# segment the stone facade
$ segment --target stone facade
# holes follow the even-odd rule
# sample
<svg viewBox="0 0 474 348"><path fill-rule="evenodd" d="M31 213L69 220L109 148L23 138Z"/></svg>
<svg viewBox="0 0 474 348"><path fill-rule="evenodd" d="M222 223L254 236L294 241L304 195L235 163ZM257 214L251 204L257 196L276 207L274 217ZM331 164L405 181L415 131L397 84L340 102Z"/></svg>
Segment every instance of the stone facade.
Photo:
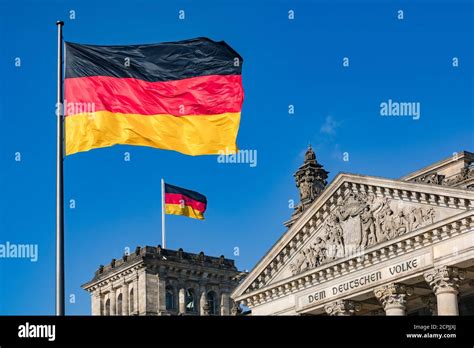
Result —
<svg viewBox="0 0 474 348"><path fill-rule="evenodd" d="M470 152L464 151L459 153L453 153L452 157L440 161L413 173L409 174L400 180L423 183L468 189L469 190L474 190L474 154Z"/></svg>
<svg viewBox="0 0 474 348"><path fill-rule="evenodd" d="M221 257L214 257L206 256L203 252L196 254L184 252L182 249L176 250L163 249L159 246L155 247L146 246L142 248L138 246L133 254L125 255L119 260L113 259L108 266L100 266L92 280L81 287L91 293L92 303L92 315L234 315L240 312L229 296L237 285L244 273L238 271L232 260Z"/></svg>
<svg viewBox="0 0 474 348"><path fill-rule="evenodd" d="M304 163L295 176L301 199L304 196L298 183L308 174L311 196L299 205L286 225L288 229L278 241L234 291L231 297L237 302L250 308L252 315L443 315L458 315L460 308L471 308L474 303L474 182L473 171L474 155L469 152L462 152L412 173L398 180L343 173L337 175L330 184L326 184L327 173L319 163L315 166L315 156L311 147L306 154ZM309 170L300 170L310 162L314 163Z"/></svg>

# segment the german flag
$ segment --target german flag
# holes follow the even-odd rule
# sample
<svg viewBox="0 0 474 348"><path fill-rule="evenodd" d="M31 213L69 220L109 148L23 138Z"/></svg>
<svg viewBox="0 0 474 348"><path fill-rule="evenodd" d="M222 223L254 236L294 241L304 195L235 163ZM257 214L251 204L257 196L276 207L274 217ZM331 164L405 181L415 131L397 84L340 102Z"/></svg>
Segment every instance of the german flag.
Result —
<svg viewBox="0 0 474 348"><path fill-rule="evenodd" d="M197 192L186 189L165 183L165 210L166 214L178 215L182 215L197 219L204 220L204 214L207 204L207 198L203 195Z"/></svg>
<svg viewBox="0 0 474 348"><path fill-rule="evenodd" d="M85 45L66 42L65 85L65 131L66 155L97 148L120 144L139 145L177 151L189 155L218 154L224 152L233 153L237 152L236 139L239 127L243 95L241 74L243 61L240 55L224 42L215 42L205 37L184 41L144 45L108 46Z"/></svg>

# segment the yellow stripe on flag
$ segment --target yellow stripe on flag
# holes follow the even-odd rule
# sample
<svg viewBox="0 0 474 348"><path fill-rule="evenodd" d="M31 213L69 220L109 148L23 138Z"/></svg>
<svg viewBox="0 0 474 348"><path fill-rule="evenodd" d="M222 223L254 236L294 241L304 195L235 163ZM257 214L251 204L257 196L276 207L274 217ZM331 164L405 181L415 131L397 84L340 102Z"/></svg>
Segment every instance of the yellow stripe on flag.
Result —
<svg viewBox="0 0 474 348"><path fill-rule="evenodd" d="M70 155L78 152L121 144L148 146L163 149L176 151L189 155L201 155L210 154L233 153L237 152L236 140L240 119L240 113L226 113L215 115L197 115L175 116L163 114L157 115L147 115L114 113L107 111L98 111L93 113L76 114L65 117L66 155Z"/></svg>
<svg viewBox="0 0 474 348"><path fill-rule="evenodd" d="M204 217L202 213L197 210L196 210L189 206L184 206L177 204L166 204L165 206L165 210L166 214L178 215L182 215L197 219L204 220Z"/></svg>

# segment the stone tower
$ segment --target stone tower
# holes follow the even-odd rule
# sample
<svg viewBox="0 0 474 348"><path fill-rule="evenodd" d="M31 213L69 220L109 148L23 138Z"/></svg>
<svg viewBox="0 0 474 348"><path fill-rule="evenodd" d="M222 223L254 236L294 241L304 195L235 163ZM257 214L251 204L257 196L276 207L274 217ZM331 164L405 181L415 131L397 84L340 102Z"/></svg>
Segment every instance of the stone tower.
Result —
<svg viewBox="0 0 474 348"><path fill-rule="evenodd" d="M237 270L233 260L227 259L223 256L217 257L206 256L203 252L196 254L185 252L181 249L177 250L163 249L159 246L136 247L135 252L124 256L120 259L113 259L109 265L99 267L92 280L81 287L91 293L92 303L92 315L237 315L240 311L229 296L245 273Z"/></svg>
<svg viewBox="0 0 474 348"><path fill-rule="evenodd" d="M304 162L294 174L296 185L299 189L300 203L295 208L295 210L290 220L284 223L286 227L290 227L294 222L315 200L325 188L327 184L328 173L317 161L315 153L310 144L305 154Z"/></svg>

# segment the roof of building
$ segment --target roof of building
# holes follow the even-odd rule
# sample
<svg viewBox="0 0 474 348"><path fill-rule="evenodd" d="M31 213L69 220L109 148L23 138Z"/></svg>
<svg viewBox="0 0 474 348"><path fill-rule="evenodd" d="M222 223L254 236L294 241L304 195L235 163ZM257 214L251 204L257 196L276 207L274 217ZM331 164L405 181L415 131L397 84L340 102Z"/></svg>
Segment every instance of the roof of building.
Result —
<svg viewBox="0 0 474 348"><path fill-rule="evenodd" d="M84 288L101 279L106 278L111 274L126 268L133 264L141 262L154 261L162 262L168 264L177 263L181 264L196 265L207 268L213 268L238 272L233 259L226 259L223 255L219 257L206 256L202 251L198 254L188 252L184 252L182 248L176 250L164 249L160 245L156 246L145 246L143 247L137 246L133 253L126 254L120 259L112 259L110 263L106 265L100 265L95 272L93 279L82 286Z"/></svg>
<svg viewBox="0 0 474 348"><path fill-rule="evenodd" d="M474 161L474 153L467 151L463 151L459 152L456 152L451 156L445 158L434 163L428 165L406 175L400 178L399 180L408 181L428 173L439 171L448 166L454 162L462 161L465 162L470 162Z"/></svg>

